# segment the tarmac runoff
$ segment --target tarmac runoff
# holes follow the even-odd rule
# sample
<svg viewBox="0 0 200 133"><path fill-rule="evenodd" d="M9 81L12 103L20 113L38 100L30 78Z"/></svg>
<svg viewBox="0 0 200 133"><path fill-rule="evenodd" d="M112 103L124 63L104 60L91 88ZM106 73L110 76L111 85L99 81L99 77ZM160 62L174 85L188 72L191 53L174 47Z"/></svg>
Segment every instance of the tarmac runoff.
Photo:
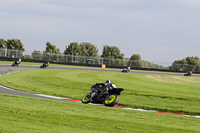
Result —
<svg viewBox="0 0 200 133"><path fill-rule="evenodd" d="M82 103L81 100L76 99L64 98L60 97L52 96L41 94L33 94L29 93L16 90L0 85L0 93L15 95L25 96L39 98L54 100L66 101L78 103ZM200 118L200 116L195 116L182 114L178 114L169 112L162 112L153 110L149 110L139 109L128 107L124 107L115 105L115 106L112 107L117 108L131 110L138 111L149 112L160 113L174 115L183 116L187 117ZM97 104L89 103L90 105L103 106L105 105L102 104ZM1 74L0 76L7 74L13 73L11 72L7 72L9 73Z"/></svg>

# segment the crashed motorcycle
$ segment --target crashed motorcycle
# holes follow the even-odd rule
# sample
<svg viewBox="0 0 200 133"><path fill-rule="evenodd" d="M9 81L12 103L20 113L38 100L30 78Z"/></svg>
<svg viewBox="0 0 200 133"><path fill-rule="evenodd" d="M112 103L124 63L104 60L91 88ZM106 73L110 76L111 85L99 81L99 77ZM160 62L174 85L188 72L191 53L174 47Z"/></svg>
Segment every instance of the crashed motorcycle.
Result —
<svg viewBox="0 0 200 133"><path fill-rule="evenodd" d="M118 100L119 100L119 96L124 89L122 88L117 88L115 84L111 83L111 81L109 80L107 80L106 83L97 83L90 88L91 92L86 94L82 97L82 103L86 103L86 104L90 103L94 103L103 104L106 106L115 106L113 105L117 104Z"/></svg>

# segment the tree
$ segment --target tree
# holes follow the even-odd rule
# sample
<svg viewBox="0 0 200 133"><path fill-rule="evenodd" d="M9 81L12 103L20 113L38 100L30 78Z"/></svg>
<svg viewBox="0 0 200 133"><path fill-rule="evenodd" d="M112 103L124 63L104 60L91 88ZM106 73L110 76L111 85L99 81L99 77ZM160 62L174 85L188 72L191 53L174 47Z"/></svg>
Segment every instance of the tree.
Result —
<svg viewBox="0 0 200 133"><path fill-rule="evenodd" d="M138 54L133 54L130 59L131 60L141 60L141 56Z"/></svg>
<svg viewBox="0 0 200 133"><path fill-rule="evenodd" d="M54 45L49 42L46 43L46 48L45 53L50 53L59 54L60 53L60 49L55 46L57 45Z"/></svg>
<svg viewBox="0 0 200 133"><path fill-rule="evenodd" d="M124 54L121 53L119 48L115 46L110 46L106 45L104 46L103 47L103 51L101 57L105 58L118 59L123 59L124 58Z"/></svg>
<svg viewBox="0 0 200 133"><path fill-rule="evenodd" d="M70 45L67 45L69 46L65 49L64 54L71 55L78 55L80 52L80 46L78 42L74 42L70 43Z"/></svg>
<svg viewBox="0 0 200 133"><path fill-rule="evenodd" d="M42 60L42 53L39 51L34 50L32 54L32 58L36 60Z"/></svg>
<svg viewBox="0 0 200 133"><path fill-rule="evenodd" d="M87 54L86 45L82 43L80 46L80 51L79 55L82 56L87 56Z"/></svg>
<svg viewBox="0 0 200 133"><path fill-rule="evenodd" d="M188 57L184 59L180 60L176 60L173 62L171 67L170 68L174 70L180 70L180 68L184 70L182 71L187 71L198 67L200 65L200 61L199 57L195 56L197 57Z"/></svg>
<svg viewBox="0 0 200 133"><path fill-rule="evenodd" d="M115 46L110 46L107 45L103 46L103 51L101 57L106 58L108 59L104 59L104 63L108 65L115 66L120 66L124 63L122 61L124 58L124 54L122 54L119 48Z"/></svg>
<svg viewBox="0 0 200 133"><path fill-rule="evenodd" d="M87 42L83 42L80 44L79 55L84 56L88 56L97 57L98 55L98 50L96 46L90 43Z"/></svg>
<svg viewBox="0 0 200 133"><path fill-rule="evenodd" d="M199 65L200 64L200 60L199 57L195 56L197 57L188 57L185 59L187 62L187 64L192 65Z"/></svg>
<svg viewBox="0 0 200 133"><path fill-rule="evenodd" d="M7 49L11 49L13 50L9 52L9 55L15 58L22 58L23 56L23 51L25 50L23 45L21 41L18 39L8 39L7 42Z"/></svg>
<svg viewBox="0 0 200 133"><path fill-rule="evenodd" d="M0 39L0 48L2 48L6 46L7 46L7 41L3 39Z"/></svg>
<svg viewBox="0 0 200 133"><path fill-rule="evenodd" d="M141 56L138 54L133 54L130 59L130 65L134 67L141 67L142 63Z"/></svg>
<svg viewBox="0 0 200 133"><path fill-rule="evenodd" d="M7 48L10 49L19 50L24 51L25 50L23 45L21 41L18 39L8 39L7 42Z"/></svg>
<svg viewBox="0 0 200 133"><path fill-rule="evenodd" d="M32 56L30 55L24 55L24 59L32 59Z"/></svg>

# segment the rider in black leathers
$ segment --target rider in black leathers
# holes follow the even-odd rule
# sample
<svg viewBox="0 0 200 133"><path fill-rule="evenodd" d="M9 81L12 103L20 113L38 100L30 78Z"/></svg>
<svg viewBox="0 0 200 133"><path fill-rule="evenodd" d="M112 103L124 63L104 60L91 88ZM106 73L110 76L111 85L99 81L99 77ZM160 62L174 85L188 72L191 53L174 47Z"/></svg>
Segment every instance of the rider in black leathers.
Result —
<svg viewBox="0 0 200 133"><path fill-rule="evenodd" d="M109 80L108 80L104 83L97 83L91 87L91 92L96 92L94 94L94 96L99 94L98 93L102 94L103 95L108 95L108 91L112 89L112 82Z"/></svg>

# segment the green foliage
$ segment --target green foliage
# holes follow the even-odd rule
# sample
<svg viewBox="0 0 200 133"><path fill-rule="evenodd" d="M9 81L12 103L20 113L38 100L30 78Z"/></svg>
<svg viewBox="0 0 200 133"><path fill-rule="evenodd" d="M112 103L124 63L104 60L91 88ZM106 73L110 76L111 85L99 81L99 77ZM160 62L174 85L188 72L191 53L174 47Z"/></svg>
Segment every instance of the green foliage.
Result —
<svg viewBox="0 0 200 133"><path fill-rule="evenodd" d="M92 44L87 42L82 42L79 46L79 43L77 42L71 42L73 43L69 43L71 44L65 49L64 54L71 55L87 56L96 57L98 56L98 50L96 46Z"/></svg>
<svg viewBox="0 0 200 133"><path fill-rule="evenodd" d="M188 57L184 59L180 60L176 60L172 63L175 64L182 64L195 65L199 65L200 64L200 60L199 57L195 56L197 57Z"/></svg>
<svg viewBox="0 0 200 133"><path fill-rule="evenodd" d="M86 42L82 42L80 45L80 50L79 55L83 56L87 56L96 57L98 56L98 51L97 46L94 45L90 43Z"/></svg>
<svg viewBox="0 0 200 133"><path fill-rule="evenodd" d="M10 49L18 50L23 51L25 50L23 45L21 41L18 39L8 39L7 42L7 48Z"/></svg>
<svg viewBox="0 0 200 133"><path fill-rule="evenodd" d="M43 58L42 56L43 60L49 61L53 61L58 62L59 60L59 54L61 54L60 51L60 49L55 46L57 45L54 45L49 42L47 42L46 45L46 49L43 53Z"/></svg>
<svg viewBox="0 0 200 133"><path fill-rule="evenodd" d="M200 80L198 77L192 77L161 75L152 75L131 73L125 74L123 73L105 72L83 71L61 70L30 70L26 71L18 72L7 75L3 75L0 79L0 84L15 89L32 93L43 94L51 95L61 97L65 97L77 99L81 99L83 95L90 91L91 86L96 83L104 82L108 79L117 85L117 87L125 89L120 96L120 99L118 105L127 106L135 108L141 108L151 110L155 110L167 112L182 113L193 115L200 115L200 97L199 99L200 92L198 91L200 88L199 84Z"/></svg>
<svg viewBox="0 0 200 133"><path fill-rule="evenodd" d="M177 70L183 69L183 71L191 71L192 69L196 69L194 70L198 71L200 70L199 65L200 65L200 61L199 57L195 56L196 57L188 57L181 60L175 60L170 68L170 69Z"/></svg>
<svg viewBox="0 0 200 133"><path fill-rule="evenodd" d="M0 39L0 48L3 48L7 46L7 41L3 39Z"/></svg>
<svg viewBox="0 0 200 133"><path fill-rule="evenodd" d="M42 53L39 51L34 50L32 54L32 58L36 60L42 60Z"/></svg>
<svg viewBox="0 0 200 133"><path fill-rule="evenodd" d="M69 43L71 44L65 49L64 54L71 55L78 55L80 52L80 46L78 42L71 42L73 43Z"/></svg>
<svg viewBox="0 0 200 133"><path fill-rule="evenodd" d="M115 46L110 46L106 45L103 47L103 51L101 57L105 58L118 59L123 59L124 58L124 54L121 53L119 48Z"/></svg>
<svg viewBox="0 0 200 133"><path fill-rule="evenodd" d="M146 61L142 60L141 65L142 63L142 67L147 68L151 68L161 69L165 68L161 65L160 65Z"/></svg>
<svg viewBox="0 0 200 133"><path fill-rule="evenodd" d="M60 49L55 47L57 46L55 45L54 45L49 42L46 43L46 48L45 53L49 53L58 54L60 53Z"/></svg>
<svg viewBox="0 0 200 133"><path fill-rule="evenodd" d="M186 58L187 64L192 65L199 65L200 64L200 60L199 57L195 56L197 57L188 57Z"/></svg>
<svg viewBox="0 0 200 133"><path fill-rule="evenodd" d="M141 57L139 54L133 54L130 59L129 63L131 67L141 67L142 66L142 62Z"/></svg>
<svg viewBox="0 0 200 133"><path fill-rule="evenodd" d="M24 55L24 59L32 59L32 56L30 55Z"/></svg>
<svg viewBox="0 0 200 133"><path fill-rule="evenodd" d="M138 54L133 54L130 59L131 60L139 60L137 61L141 60L141 56Z"/></svg>
<svg viewBox="0 0 200 133"><path fill-rule="evenodd" d="M163 114L144 112L122 109L111 108L109 107L95 106L78 103L59 101L49 100L37 98L33 98L1 94L0 92L0 132L5 133L113 133L130 133L135 132L150 133L154 132L159 133L180 133L200 132L200 126L199 119L195 118L191 118L180 116L176 116L167 114Z"/></svg>

